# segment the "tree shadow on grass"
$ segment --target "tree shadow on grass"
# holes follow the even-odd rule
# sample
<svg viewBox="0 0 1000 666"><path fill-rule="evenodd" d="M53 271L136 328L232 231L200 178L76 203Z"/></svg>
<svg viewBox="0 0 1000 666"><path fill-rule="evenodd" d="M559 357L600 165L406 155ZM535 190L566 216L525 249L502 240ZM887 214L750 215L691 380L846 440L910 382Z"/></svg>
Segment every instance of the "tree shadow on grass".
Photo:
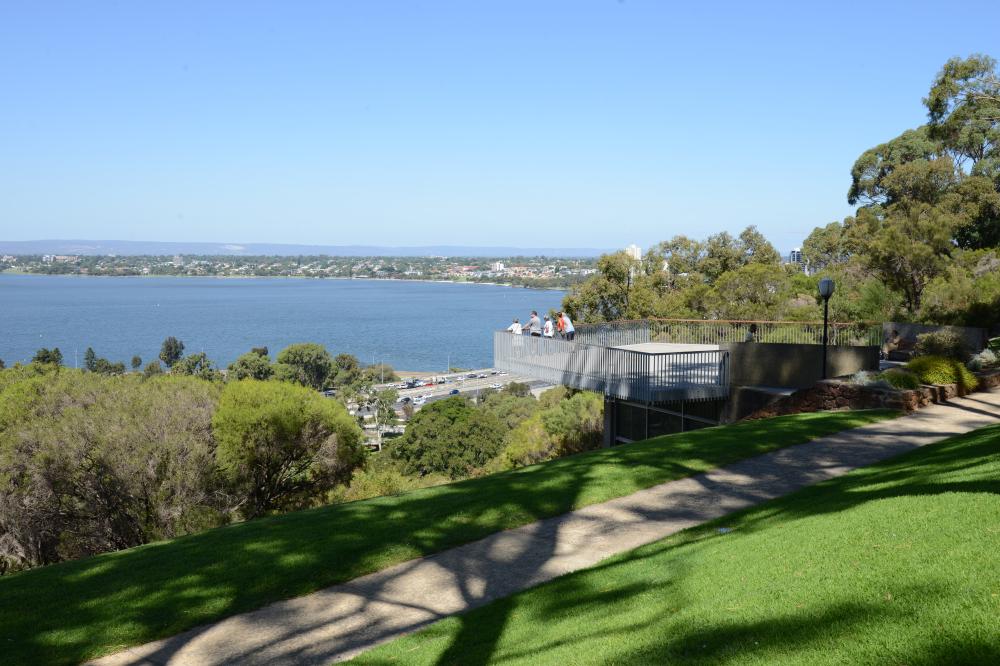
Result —
<svg viewBox="0 0 1000 666"><path fill-rule="evenodd" d="M859 424L856 416L847 414L824 418L783 418L666 437L617 449L586 453L511 472L392 497L326 507L226 527L166 542L30 571L0 579L0 636L10 663L71 663L182 631L279 600L300 596L402 562L483 538L488 535L657 484ZM486 582L496 590L501 581L494 580Z"/></svg>
<svg viewBox="0 0 1000 666"><path fill-rule="evenodd" d="M726 516L723 520L740 532L749 532L797 519L849 510L875 500L957 493L1000 493L1000 425L958 437L805 489L777 501ZM572 634L562 634L546 643L531 643L522 649L496 651L511 611L524 603L542 604L535 610L541 626L575 610L582 612L594 604L611 603L625 596L665 588L665 584L652 582L593 592L584 583L585 577L640 563L714 535L720 521L714 521L664 542L659 542L549 584L547 595L517 596L460 617L460 629L453 636L437 663L488 663L536 659L544 662L545 652L639 629L638 625L607 630L608 636L581 626ZM884 604L839 603L804 617L792 614L746 624L721 621L707 627L701 626L673 634L654 644L615 657L623 663L663 663L674 660L713 663L744 660L757 653L790 652L840 634L848 639L852 627L876 621L891 621L896 610ZM1000 641L951 641L938 639L938 643L914 645L898 661L913 664L952 663L993 663L1000 650ZM943 592L926 586L911 588L909 592L932 600ZM673 571L672 580L677 587L683 583L683 572ZM490 650L482 650L482 637L487 637Z"/></svg>

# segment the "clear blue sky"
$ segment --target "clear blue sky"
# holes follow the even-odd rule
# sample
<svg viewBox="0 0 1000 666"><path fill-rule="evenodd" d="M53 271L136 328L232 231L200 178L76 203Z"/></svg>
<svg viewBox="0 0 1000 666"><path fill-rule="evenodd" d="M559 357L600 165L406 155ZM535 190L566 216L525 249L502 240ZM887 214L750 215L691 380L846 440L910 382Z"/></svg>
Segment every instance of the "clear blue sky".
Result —
<svg viewBox="0 0 1000 666"><path fill-rule="evenodd" d="M68 238L350 244L457 244L604 247L647 245L681 232L696 237L755 224L782 250L795 246L815 226L845 216L849 167L863 150L925 120L920 100L946 58L980 51L1000 58L1000 2L683 3L637 0L405 2L53 2L7 0L0 5L0 239Z"/></svg>

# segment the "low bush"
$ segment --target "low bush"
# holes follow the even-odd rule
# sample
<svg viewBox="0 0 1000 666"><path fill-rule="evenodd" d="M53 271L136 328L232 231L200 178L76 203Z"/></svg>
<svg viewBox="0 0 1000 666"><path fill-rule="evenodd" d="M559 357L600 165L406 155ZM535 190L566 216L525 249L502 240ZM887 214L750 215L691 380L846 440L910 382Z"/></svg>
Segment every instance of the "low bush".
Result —
<svg viewBox="0 0 1000 666"><path fill-rule="evenodd" d="M971 358L967 365L973 371L996 367L1000 359L991 349L985 349L980 352Z"/></svg>
<svg viewBox="0 0 1000 666"><path fill-rule="evenodd" d="M921 356L911 360L905 367L918 378L921 383L934 385L957 384L961 388L967 391L975 389L978 383L976 378L968 368L956 359L937 356Z"/></svg>
<svg viewBox="0 0 1000 666"><path fill-rule="evenodd" d="M913 390L919 388L920 384L920 380L913 373L901 368L893 368L882 373L880 378L894 388L901 390Z"/></svg>
<svg viewBox="0 0 1000 666"><path fill-rule="evenodd" d="M921 334L917 336L917 341L914 349L917 356L934 356L960 360L963 364L970 358L971 351L964 338L951 331L941 331Z"/></svg>

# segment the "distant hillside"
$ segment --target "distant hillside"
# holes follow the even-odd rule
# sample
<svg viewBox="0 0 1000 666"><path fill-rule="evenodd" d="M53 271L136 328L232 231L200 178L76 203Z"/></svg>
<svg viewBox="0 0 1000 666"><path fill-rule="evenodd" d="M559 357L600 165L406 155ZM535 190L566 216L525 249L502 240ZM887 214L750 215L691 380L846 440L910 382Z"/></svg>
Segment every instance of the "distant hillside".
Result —
<svg viewBox="0 0 1000 666"><path fill-rule="evenodd" d="M284 256L309 255L354 256L438 256L503 257L526 256L579 257L595 257L609 250L588 248L491 247L475 246L413 246L311 245L252 243L209 243L97 240L33 240L29 241L0 241L0 254L122 255L168 255L183 254L206 255L261 255Z"/></svg>

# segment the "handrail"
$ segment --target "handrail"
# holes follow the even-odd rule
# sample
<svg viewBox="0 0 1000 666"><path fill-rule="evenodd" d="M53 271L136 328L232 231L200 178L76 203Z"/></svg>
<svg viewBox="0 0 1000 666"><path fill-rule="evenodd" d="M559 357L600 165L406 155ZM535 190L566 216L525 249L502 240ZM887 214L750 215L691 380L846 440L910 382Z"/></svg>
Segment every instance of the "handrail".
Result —
<svg viewBox="0 0 1000 666"><path fill-rule="evenodd" d="M624 319L601 322L580 322L575 324L576 328L609 324L622 324L648 322L665 322L711 324L754 324L805 325L823 325L823 320L742 320L720 319L694 319L651 317L636 319ZM867 321L853 322L834 322L830 321L826 324L831 327L836 326L840 327L861 326L882 326L880 322Z"/></svg>
<svg viewBox="0 0 1000 666"><path fill-rule="evenodd" d="M745 342L749 336L755 343L821 344L823 339L823 329L821 324L806 322L760 322L728 320L656 319L643 319L584 324L577 325L577 337L581 340L609 346L622 346L653 342L716 344ZM879 346L882 341L882 327L865 324L844 324L828 325L828 343L832 346Z"/></svg>

